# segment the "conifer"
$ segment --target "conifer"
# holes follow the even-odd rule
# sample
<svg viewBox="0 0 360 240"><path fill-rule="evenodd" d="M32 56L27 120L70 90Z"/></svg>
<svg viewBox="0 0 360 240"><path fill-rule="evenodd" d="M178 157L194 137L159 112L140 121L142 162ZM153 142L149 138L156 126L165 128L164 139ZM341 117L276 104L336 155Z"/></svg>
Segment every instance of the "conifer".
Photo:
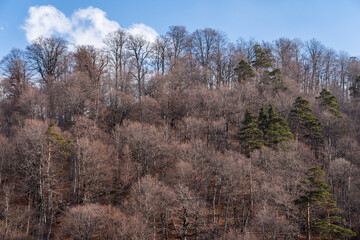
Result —
<svg viewBox="0 0 360 240"><path fill-rule="evenodd" d="M299 96L295 101L293 105L293 110L291 111L292 115L295 119L296 123L295 124L295 140L297 141L300 134L306 139L307 139L313 143L319 143L323 142L323 137L321 132L321 128L319 120L312 114L312 109L310 108L308 100L305 99Z"/></svg>
<svg viewBox="0 0 360 240"><path fill-rule="evenodd" d="M304 194L295 200L295 204L302 206L306 209L306 219L307 239L311 240L311 231L315 229L320 229L320 235L325 239L339 239L342 237L349 237L357 235L353 231L339 226L342 219L336 215L342 211L336 207L338 203L330 198L330 193L331 187L323 180L324 176L324 172L318 167L312 167L306 172L307 180L301 181L305 186Z"/></svg>
<svg viewBox="0 0 360 240"><path fill-rule="evenodd" d="M265 109L265 105L263 104L262 103L262 108L260 110L258 118L258 128L262 131L264 132L267 124L268 118L268 116Z"/></svg>
<svg viewBox="0 0 360 240"><path fill-rule="evenodd" d="M244 120L242 123L243 126L240 131L240 140L241 140L243 144L242 145L244 149L246 154L249 156L252 151L256 149L260 149L264 145L263 136L264 135L262 131L258 128L257 117L253 115L249 107L246 111Z"/></svg>
<svg viewBox="0 0 360 240"><path fill-rule="evenodd" d="M288 124L285 119L279 116L276 112L272 104L269 104L268 114L268 118L265 130L264 129L265 140L265 144L268 146L274 146L284 141L294 140L293 139L293 135L290 130Z"/></svg>
<svg viewBox="0 0 360 240"><path fill-rule="evenodd" d="M238 76L238 82L241 82L247 80L249 78L255 77L255 73L249 63L244 60L241 60L238 64L238 66L234 69L236 73Z"/></svg>
<svg viewBox="0 0 360 240"><path fill-rule="evenodd" d="M350 95L355 98L356 98L360 97L360 76L356 76L356 77L351 87L349 87Z"/></svg>
<svg viewBox="0 0 360 240"><path fill-rule="evenodd" d="M327 110L335 116L339 118L341 118L341 115L339 111L338 110L339 105L338 105L336 97L331 94L331 92L326 89L322 89L322 90L319 97L316 98L321 101L321 105L327 108Z"/></svg>
<svg viewBox="0 0 360 240"><path fill-rule="evenodd" d="M262 68L266 68L264 69L271 67L271 51L268 49L263 49L259 44L255 44L257 45L254 45L253 49L255 57L255 58L252 62L252 63L256 70L258 70Z"/></svg>

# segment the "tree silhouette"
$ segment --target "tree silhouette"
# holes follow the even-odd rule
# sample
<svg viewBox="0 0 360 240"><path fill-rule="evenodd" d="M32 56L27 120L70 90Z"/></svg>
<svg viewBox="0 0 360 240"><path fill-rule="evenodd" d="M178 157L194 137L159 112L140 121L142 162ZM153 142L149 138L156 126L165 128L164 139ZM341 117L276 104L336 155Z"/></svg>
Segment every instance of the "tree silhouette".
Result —
<svg viewBox="0 0 360 240"><path fill-rule="evenodd" d="M341 212L336 206L337 205L336 201L332 200L329 192L332 188L323 180L324 172L318 167L312 167L306 172L307 180L302 181L305 187L304 194L295 200L295 204L300 205L301 207L306 209L306 219L307 239L311 240L311 232L316 229L320 229L320 235L325 239L339 239L342 237L349 237L357 235L353 231L339 226L342 219L334 214Z"/></svg>

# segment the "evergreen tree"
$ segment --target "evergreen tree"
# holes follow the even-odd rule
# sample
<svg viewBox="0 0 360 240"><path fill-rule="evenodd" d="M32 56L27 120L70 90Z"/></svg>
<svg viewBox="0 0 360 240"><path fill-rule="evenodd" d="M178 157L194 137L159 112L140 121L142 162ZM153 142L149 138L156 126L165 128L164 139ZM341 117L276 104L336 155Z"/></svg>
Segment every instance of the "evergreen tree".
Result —
<svg viewBox="0 0 360 240"><path fill-rule="evenodd" d="M338 104L335 96L334 96L326 89L322 89L319 97L316 98L320 101L321 106L325 112L329 112L331 114L323 114L322 123L322 131L324 138L326 141L326 154L328 161L327 160L328 167L332 159L332 146L336 146L337 140L347 132L347 128L345 123L342 118L341 114L338 110L339 105Z"/></svg>
<svg viewBox="0 0 360 240"><path fill-rule="evenodd" d="M262 103L262 108L260 110L258 118L258 127L261 131L265 132L266 124L267 126L268 116L265 109L265 105L263 104Z"/></svg>
<svg viewBox="0 0 360 240"><path fill-rule="evenodd" d="M290 130L288 124L285 119L279 116L276 112L272 104L269 104L268 115L268 119L266 125L265 132L264 130L265 140L265 144L268 146L274 146L284 141L294 140L293 139L293 135Z"/></svg>
<svg viewBox="0 0 360 240"><path fill-rule="evenodd" d="M255 77L255 73L249 63L244 60L241 60L238 64L238 66L234 69L236 73L238 76L238 80L239 82L247 80L249 78Z"/></svg>
<svg viewBox="0 0 360 240"><path fill-rule="evenodd" d="M351 87L349 87L350 93L351 96L355 98L356 98L360 97L360 76L356 76L356 77Z"/></svg>
<svg viewBox="0 0 360 240"><path fill-rule="evenodd" d="M260 149L263 145L264 144L263 137L263 132L258 128L257 117L253 115L249 107L246 111L244 120L242 123L243 126L240 131L240 140L241 140L243 144L242 145L247 156L250 156L250 152L251 152L256 149Z"/></svg>
<svg viewBox="0 0 360 240"><path fill-rule="evenodd" d="M337 203L329 197L331 188L323 179L325 173L318 167L312 167L306 172L307 180L301 181L305 186L304 194L295 200L295 204L302 206L306 211L306 221L307 239L311 240L311 232L316 229L320 230L320 235L325 239L339 239L342 237L348 237L355 236L354 232L338 225L342 219L334 214L341 211L336 207Z"/></svg>
<svg viewBox="0 0 360 240"><path fill-rule="evenodd" d="M269 81L272 85L274 90L286 90L287 88L284 83L284 80L280 69L275 69L272 71L268 72L268 77Z"/></svg>
<svg viewBox="0 0 360 240"><path fill-rule="evenodd" d="M327 89L322 89L322 90L319 97L316 98L321 101L321 105L327 108L327 110L335 116L340 118L341 116L339 111L338 110L339 105L338 105L336 97L331 94Z"/></svg>
<svg viewBox="0 0 360 240"><path fill-rule="evenodd" d="M311 142L311 144L322 143L323 141L323 137L321 132L321 128L319 120L312 114L312 109L310 108L308 100L305 99L299 96L295 101L293 105L293 108L291 112L293 119L294 117L296 122L295 125L295 140L297 141L300 134Z"/></svg>
<svg viewBox="0 0 360 240"><path fill-rule="evenodd" d="M259 44L256 44L253 48L255 58L252 62L252 64L255 68L257 70L264 68L268 68L272 66L271 61L271 50L267 49L263 49Z"/></svg>

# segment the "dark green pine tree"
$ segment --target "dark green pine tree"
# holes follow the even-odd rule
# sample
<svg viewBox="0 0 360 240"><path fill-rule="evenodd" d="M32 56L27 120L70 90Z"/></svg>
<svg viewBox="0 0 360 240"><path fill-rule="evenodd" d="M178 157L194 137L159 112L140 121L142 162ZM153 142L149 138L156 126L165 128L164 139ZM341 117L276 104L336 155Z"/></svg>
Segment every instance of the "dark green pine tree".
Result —
<svg viewBox="0 0 360 240"><path fill-rule="evenodd" d="M283 77L280 69L276 69L268 73L268 77L272 85L274 90L286 90L287 88L284 82L284 78Z"/></svg>
<svg viewBox="0 0 360 240"><path fill-rule="evenodd" d="M294 138L287 123L285 119L279 116L276 112L272 104L269 104L268 115L268 119L266 123L266 127L264 131L265 145L273 147L282 142L285 141L293 140Z"/></svg>
<svg viewBox="0 0 360 240"><path fill-rule="evenodd" d="M311 232L316 229L320 231L320 234L323 239L341 239L344 237L351 237L356 235L353 231L339 226L343 220L335 214L342 212L335 206L337 205L336 201L332 200L329 192L332 188L323 180L324 172L318 167L312 167L306 172L307 180L301 181L304 185L304 194L295 200L295 204L300 205L305 212L306 210L306 225L307 239L311 240Z"/></svg>
<svg viewBox="0 0 360 240"><path fill-rule="evenodd" d="M354 98L359 98L360 96L360 76L356 76L356 77L351 87L349 87L350 95Z"/></svg>
<svg viewBox="0 0 360 240"><path fill-rule="evenodd" d="M306 139L308 139L312 145L323 142L323 137L321 132L321 128L319 120L312 114L312 109L310 108L308 100L305 99L299 96L296 99L293 105L293 109L291 111L292 116L295 120L295 140L297 141L300 135Z"/></svg>
<svg viewBox="0 0 360 240"><path fill-rule="evenodd" d="M332 146L336 146L338 139L346 133L348 132L345 121L342 118L341 114L338 109L339 106L337 102L336 97L331 94L327 89L322 89L319 97L317 98L320 102L321 109L325 112L329 112L330 114L323 115L322 124L322 132L327 145L327 149L326 156L328 161L325 163L329 166L332 159L332 154L331 150Z"/></svg>
<svg viewBox="0 0 360 240"><path fill-rule="evenodd" d="M250 78L255 77L255 73L249 63L244 60L241 60L238 64L238 66L234 69L236 73L238 76L238 82L241 82L249 79Z"/></svg>
<svg viewBox="0 0 360 240"><path fill-rule="evenodd" d="M339 105L338 105L336 97L331 94L331 92L326 89L322 89L322 90L319 97L316 98L321 101L321 105L327 108L327 110L335 116L339 118L341 118L341 115L339 111L338 110Z"/></svg>
<svg viewBox="0 0 360 240"><path fill-rule="evenodd" d="M260 110L258 118L258 128L262 131L264 132L267 124L268 118L268 117L267 113L265 109L265 105L263 104L262 103L262 108Z"/></svg>
<svg viewBox="0 0 360 240"><path fill-rule="evenodd" d="M263 49L259 44L255 44L257 45L254 45L253 49L255 57L253 61L251 62L253 66L256 70L269 68L270 67L272 66L271 59L271 50L269 49Z"/></svg>
<svg viewBox="0 0 360 240"><path fill-rule="evenodd" d="M264 135L262 131L258 128L257 117L253 115L249 107L246 111L244 120L242 123L242 127L240 130L240 141L242 142L242 146L244 150L246 155L249 157L251 152L256 149L260 149L264 145L263 136Z"/></svg>

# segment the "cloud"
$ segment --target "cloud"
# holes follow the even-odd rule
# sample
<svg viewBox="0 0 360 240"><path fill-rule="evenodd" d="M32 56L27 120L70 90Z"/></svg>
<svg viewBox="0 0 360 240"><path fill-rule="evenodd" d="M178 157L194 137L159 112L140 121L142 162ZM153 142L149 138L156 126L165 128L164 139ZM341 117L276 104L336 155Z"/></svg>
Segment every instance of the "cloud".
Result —
<svg viewBox="0 0 360 240"><path fill-rule="evenodd" d="M4 30L5 28L2 26L0 26L0 31Z"/></svg>
<svg viewBox="0 0 360 240"><path fill-rule="evenodd" d="M54 34L62 36L70 42L77 45L93 45L96 47L104 47L103 38L109 33L121 28L120 24L118 22L108 19L105 12L98 8L91 7L76 10L70 17L65 16L65 14L54 7L50 5L46 6L34 6L29 8L29 15L22 27L25 31L27 40L30 42L41 36L50 36ZM159 34L152 28L144 24L140 23L141 24L133 24L130 28L125 30L134 35L142 35L146 39L153 42Z"/></svg>
<svg viewBox="0 0 360 240"><path fill-rule="evenodd" d="M95 46L102 46L104 37L109 33L114 31L120 28L120 25L116 22L110 20L106 18L106 13L98 8L88 7L89 8L79 10L74 13L71 18L72 19L73 29L70 34L71 37L74 43L79 44L88 44L90 43Z"/></svg>
<svg viewBox="0 0 360 240"><path fill-rule="evenodd" d="M30 16L27 18L23 27L26 32L26 39L30 42L39 37L39 36L43 36L47 37L51 35L56 33L65 34L71 31L72 23L63 13L52 6L41 6L37 7L30 7L28 12Z"/></svg>
<svg viewBox="0 0 360 240"><path fill-rule="evenodd" d="M129 27L128 32L133 35L140 35L144 36L144 38L153 43L158 35L158 34L154 29L144 24L133 24L133 25Z"/></svg>

